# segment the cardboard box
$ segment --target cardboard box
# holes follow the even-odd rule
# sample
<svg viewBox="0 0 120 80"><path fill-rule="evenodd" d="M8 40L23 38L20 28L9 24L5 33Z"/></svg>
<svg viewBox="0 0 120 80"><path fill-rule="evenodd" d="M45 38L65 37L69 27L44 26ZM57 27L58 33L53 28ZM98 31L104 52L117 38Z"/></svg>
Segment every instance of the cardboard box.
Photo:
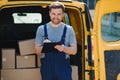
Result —
<svg viewBox="0 0 120 80"><path fill-rule="evenodd" d="M72 80L79 80L78 77L79 79L78 74L78 67L76 66L72 66Z"/></svg>
<svg viewBox="0 0 120 80"><path fill-rule="evenodd" d="M41 55L37 56L37 67L41 67L40 56Z"/></svg>
<svg viewBox="0 0 120 80"><path fill-rule="evenodd" d="M26 55L31 54L35 54L35 40L34 39L31 39L27 40L19 41L18 45L19 44L20 55Z"/></svg>
<svg viewBox="0 0 120 80"><path fill-rule="evenodd" d="M43 80L41 79L40 68L35 68L33 69L12 69L14 70L10 69L6 70L1 70L1 80ZM78 67L76 66L72 66L72 80L78 80Z"/></svg>
<svg viewBox="0 0 120 80"><path fill-rule="evenodd" d="M41 78L40 69L38 68L34 68L36 69L20 69L6 70L1 70L1 80L43 80Z"/></svg>
<svg viewBox="0 0 120 80"><path fill-rule="evenodd" d="M2 49L2 69L14 69L15 67L15 49Z"/></svg>
<svg viewBox="0 0 120 80"><path fill-rule="evenodd" d="M16 56L16 68L35 68L36 66L36 55L30 55L26 56Z"/></svg>

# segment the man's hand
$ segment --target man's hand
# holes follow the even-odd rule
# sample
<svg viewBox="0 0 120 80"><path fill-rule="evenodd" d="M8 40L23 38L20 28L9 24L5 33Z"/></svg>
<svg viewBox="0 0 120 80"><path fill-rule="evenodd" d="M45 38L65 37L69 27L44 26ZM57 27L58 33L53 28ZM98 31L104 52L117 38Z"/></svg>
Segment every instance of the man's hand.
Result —
<svg viewBox="0 0 120 80"><path fill-rule="evenodd" d="M65 47L64 45L57 45L53 48L56 48L58 51L63 52Z"/></svg>
<svg viewBox="0 0 120 80"><path fill-rule="evenodd" d="M77 52L77 48L76 44L72 44L68 47L63 45L57 45L53 48L56 48L58 51L63 52L70 55L75 55Z"/></svg>

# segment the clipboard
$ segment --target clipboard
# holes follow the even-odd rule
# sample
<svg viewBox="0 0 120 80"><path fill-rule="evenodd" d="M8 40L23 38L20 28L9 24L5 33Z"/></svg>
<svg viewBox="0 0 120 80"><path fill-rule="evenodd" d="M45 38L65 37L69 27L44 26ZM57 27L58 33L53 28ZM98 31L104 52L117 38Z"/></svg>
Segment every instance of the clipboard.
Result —
<svg viewBox="0 0 120 80"><path fill-rule="evenodd" d="M60 42L48 42L50 43L45 43L43 44L42 53L54 52L58 52L58 50L53 47L57 45L62 45L62 43Z"/></svg>

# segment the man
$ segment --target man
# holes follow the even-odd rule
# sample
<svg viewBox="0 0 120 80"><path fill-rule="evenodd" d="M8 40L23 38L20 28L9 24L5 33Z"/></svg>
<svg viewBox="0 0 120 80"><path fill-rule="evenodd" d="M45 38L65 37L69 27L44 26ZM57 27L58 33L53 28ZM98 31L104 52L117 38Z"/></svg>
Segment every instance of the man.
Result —
<svg viewBox="0 0 120 80"><path fill-rule="evenodd" d="M65 7L64 6L61 2L53 2L49 7L49 13L51 21L47 23L44 25L39 26L36 35L35 44L36 54L38 55L42 55L41 58L41 70L42 80L72 80L71 75L71 68L69 59L69 55L75 55L77 51L77 44L75 35L74 31L72 27L62 22L62 20L64 16ZM53 42L60 42L63 44L54 46L55 49L57 49L57 52L50 52L42 53L43 44L46 43L51 43Z"/></svg>

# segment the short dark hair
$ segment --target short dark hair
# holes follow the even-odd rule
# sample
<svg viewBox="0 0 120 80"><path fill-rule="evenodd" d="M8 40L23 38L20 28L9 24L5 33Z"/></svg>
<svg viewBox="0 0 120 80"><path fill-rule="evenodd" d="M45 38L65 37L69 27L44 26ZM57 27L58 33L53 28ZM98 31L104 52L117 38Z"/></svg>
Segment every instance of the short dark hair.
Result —
<svg viewBox="0 0 120 80"><path fill-rule="evenodd" d="M55 9L60 8L64 11L63 12L65 11L65 6L60 2L57 1L52 3L51 4L49 7L49 11L51 11L51 9Z"/></svg>

